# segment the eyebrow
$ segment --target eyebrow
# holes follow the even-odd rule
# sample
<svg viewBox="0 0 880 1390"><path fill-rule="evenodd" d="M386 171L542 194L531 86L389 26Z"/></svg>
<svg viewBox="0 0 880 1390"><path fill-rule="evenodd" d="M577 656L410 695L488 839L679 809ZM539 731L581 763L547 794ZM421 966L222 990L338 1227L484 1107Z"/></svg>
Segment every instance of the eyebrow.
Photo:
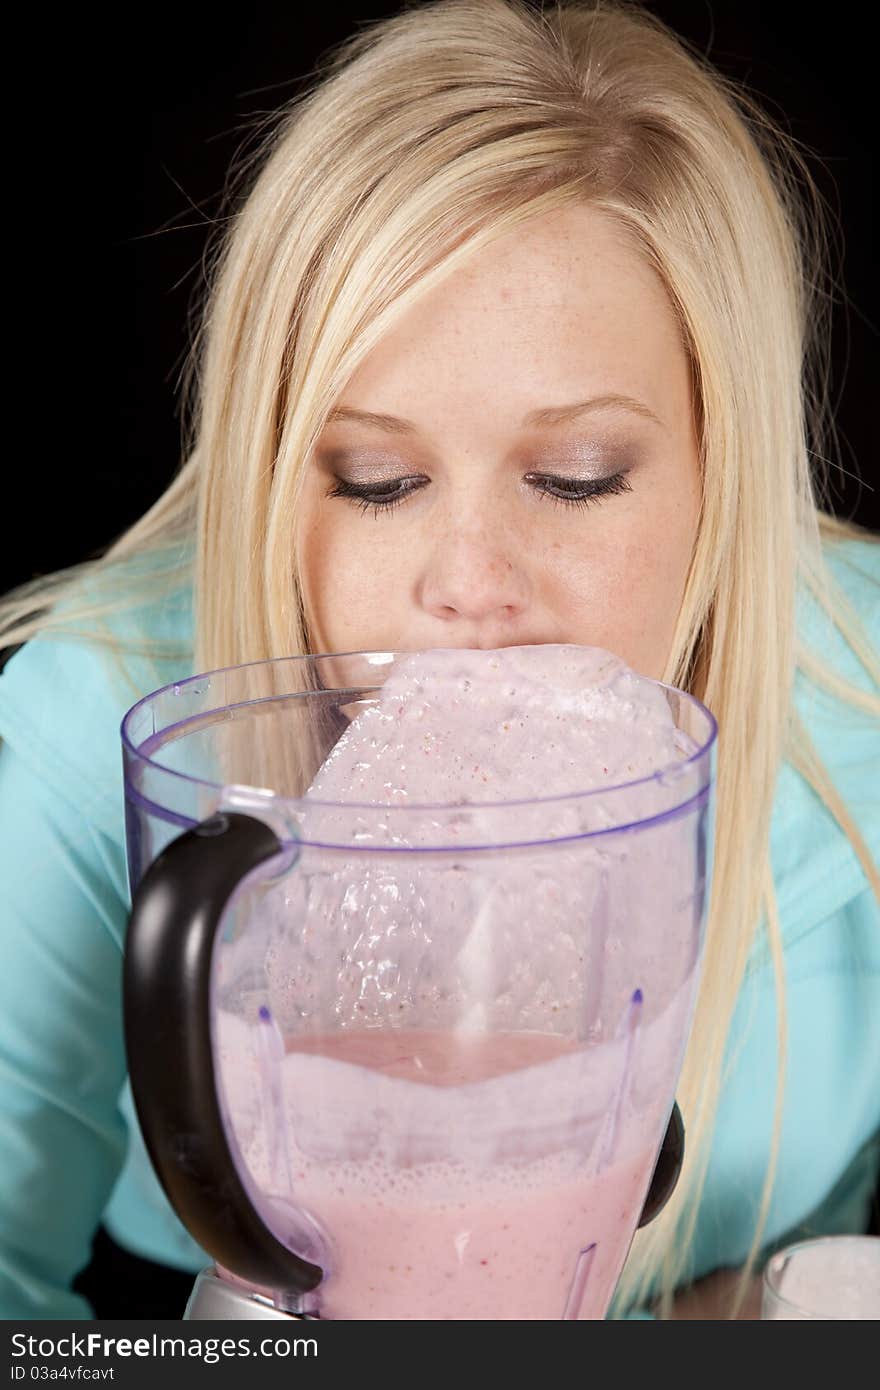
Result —
<svg viewBox="0 0 880 1390"><path fill-rule="evenodd" d="M662 429L667 428L657 415L644 403L632 397L615 392L590 398L584 401L558 406L539 408L526 414L521 422L521 428L551 427L567 423L584 415L598 410L611 409L625 410L648 419ZM418 428L413 422L396 416L376 413L340 406L331 411L327 423L350 422L384 430L388 433L403 435L418 434Z"/></svg>

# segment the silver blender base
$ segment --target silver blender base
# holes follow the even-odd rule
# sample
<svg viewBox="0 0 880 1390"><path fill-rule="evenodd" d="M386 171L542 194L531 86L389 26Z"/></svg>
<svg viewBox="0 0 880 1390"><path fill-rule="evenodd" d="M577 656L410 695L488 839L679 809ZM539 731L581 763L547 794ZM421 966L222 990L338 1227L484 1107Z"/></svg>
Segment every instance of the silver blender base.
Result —
<svg viewBox="0 0 880 1390"><path fill-rule="evenodd" d="M198 1275L184 1313L184 1320L254 1320L274 1319L295 1320L314 1320L307 1314L287 1313L277 1308L259 1295L240 1289L217 1275L211 1267Z"/></svg>

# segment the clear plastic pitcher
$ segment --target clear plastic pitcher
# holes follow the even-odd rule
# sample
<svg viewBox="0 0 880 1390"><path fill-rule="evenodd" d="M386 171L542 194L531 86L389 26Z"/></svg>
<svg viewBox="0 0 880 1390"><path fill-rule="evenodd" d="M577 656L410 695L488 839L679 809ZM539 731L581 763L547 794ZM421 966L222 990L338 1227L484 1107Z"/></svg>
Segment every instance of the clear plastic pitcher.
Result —
<svg viewBox="0 0 880 1390"><path fill-rule="evenodd" d="M637 1226L654 1216L675 1183L684 1139L674 1096L694 1004L710 875L715 723L709 711L687 693L656 685L672 713L681 756L647 778L542 798L540 767L534 797L509 801L376 805L307 795L312 779L353 719L371 706L402 654L360 654L281 659L210 672L154 692L130 709L122 724L129 869L133 903L125 963L126 1039L133 1096L152 1163L178 1215L227 1280L284 1312L325 1318L574 1319L603 1318Z"/></svg>

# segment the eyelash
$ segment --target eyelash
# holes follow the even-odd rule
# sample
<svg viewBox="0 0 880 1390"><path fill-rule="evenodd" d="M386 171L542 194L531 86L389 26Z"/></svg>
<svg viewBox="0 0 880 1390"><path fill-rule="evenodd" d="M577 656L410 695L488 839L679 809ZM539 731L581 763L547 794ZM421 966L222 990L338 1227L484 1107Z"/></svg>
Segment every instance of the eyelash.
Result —
<svg viewBox="0 0 880 1390"><path fill-rule="evenodd" d="M557 503L568 506L586 506L608 495L617 495L633 490L624 471L606 478L595 480L577 480L536 473L525 474L526 480L539 484L536 491ZM337 477L335 486L327 495L356 502L363 513L371 509L375 515L388 514L424 485L422 480L405 478L378 484L358 484ZM579 492L551 491L553 485L562 489L579 488ZM416 483L394 494L391 490L407 483ZM382 489L387 489L390 495L383 500Z"/></svg>

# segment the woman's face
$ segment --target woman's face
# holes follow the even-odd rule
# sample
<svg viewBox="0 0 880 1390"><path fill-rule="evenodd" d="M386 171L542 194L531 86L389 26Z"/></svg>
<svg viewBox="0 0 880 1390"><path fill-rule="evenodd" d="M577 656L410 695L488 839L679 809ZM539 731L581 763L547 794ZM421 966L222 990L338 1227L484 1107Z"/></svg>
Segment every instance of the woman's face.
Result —
<svg viewBox="0 0 880 1390"><path fill-rule="evenodd" d="M484 250L411 309L352 376L308 463L301 534L305 607L313 652L482 647L543 643L574 643L608 648L645 675L662 677L691 557L699 506L699 471L689 365L674 315L660 280L614 221L580 204L543 216Z"/></svg>

